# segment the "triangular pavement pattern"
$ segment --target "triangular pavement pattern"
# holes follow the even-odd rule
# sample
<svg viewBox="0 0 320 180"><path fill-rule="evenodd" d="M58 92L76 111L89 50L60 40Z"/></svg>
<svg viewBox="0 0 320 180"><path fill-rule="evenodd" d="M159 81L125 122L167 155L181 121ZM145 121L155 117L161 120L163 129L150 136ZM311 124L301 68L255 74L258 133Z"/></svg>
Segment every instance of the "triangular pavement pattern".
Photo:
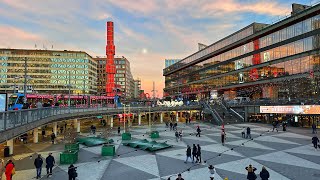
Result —
<svg viewBox="0 0 320 180"><path fill-rule="evenodd" d="M77 179L81 180L96 179L101 179L111 160L102 160L99 162L93 162L76 164L77 168L77 171L78 175ZM67 169L63 169L67 172L68 172L68 167Z"/></svg>
<svg viewBox="0 0 320 180"><path fill-rule="evenodd" d="M316 156L320 156L320 155L319 151L315 151L315 148L311 145L304 145L306 146L302 146L290 149L284 150L286 152L301 154L310 155Z"/></svg>
<svg viewBox="0 0 320 180"><path fill-rule="evenodd" d="M226 144L238 146L243 144L241 143L244 143L244 146L247 147L259 149L271 150L275 150L272 148L270 148L266 146L259 144L253 141L243 140L239 140L237 141L227 142Z"/></svg>
<svg viewBox="0 0 320 180"><path fill-rule="evenodd" d="M244 156L240 154L234 151L233 151L229 148L225 146L223 146L220 144L213 144L211 145L203 146L200 148L204 151L206 151L220 153L224 152L224 154L226 154L236 156L242 157Z"/></svg>
<svg viewBox="0 0 320 180"><path fill-rule="evenodd" d="M242 138L233 134L232 133L234 132L231 133L227 131L226 134L226 138L235 138L239 139ZM221 131L220 133L206 134L207 135L216 136L217 137L221 137Z"/></svg>
<svg viewBox="0 0 320 180"><path fill-rule="evenodd" d="M158 153L156 154L159 155L160 155L173 158L185 161L186 157L186 149L179 149L177 150L169 151Z"/></svg>
<svg viewBox="0 0 320 180"><path fill-rule="evenodd" d="M272 153L269 154L252 157L252 159L254 159L266 161L273 162L277 163L290 165L302 167L307 168L317 169L320 170L320 165L306 160L289 154L284 152L280 152L282 151L278 152Z"/></svg>
<svg viewBox="0 0 320 180"><path fill-rule="evenodd" d="M141 156L130 157L122 158L118 158L113 160L119 162L125 164L132 167L159 177L159 170L157 164L156 156L154 155L143 155Z"/></svg>
<svg viewBox="0 0 320 180"><path fill-rule="evenodd" d="M261 171L263 165L249 158L245 158L247 159L243 159L226 163L217 165L215 166L217 169L221 169L241 174L247 174L247 172L244 168L251 164L253 167L257 168L256 174ZM282 175L267 167L266 167L270 174L270 179L281 180L289 180L289 179Z"/></svg>
<svg viewBox="0 0 320 180"><path fill-rule="evenodd" d="M187 136L182 138L184 139L188 139L190 140L203 141L216 143L218 142L206 136L202 135L201 137L191 136Z"/></svg>
<svg viewBox="0 0 320 180"><path fill-rule="evenodd" d="M13 159L16 160L20 160L31 156L36 153L33 153L35 152L31 153L26 153L12 156Z"/></svg>
<svg viewBox="0 0 320 180"><path fill-rule="evenodd" d="M289 132L285 132L287 133L283 133L274 135L271 136L280 137L284 137L293 138L306 139L310 139L311 142L312 137L307 136L294 133Z"/></svg>
<svg viewBox="0 0 320 180"><path fill-rule="evenodd" d="M207 167L203 168L201 168L193 170L188 171L190 172L185 172L181 174L184 179L189 180L204 180L209 179L210 175L209 171ZM161 177L162 178L166 179L170 177L172 177L172 179L176 179L178 175L174 174L173 175ZM224 180L218 175L220 174L216 173L215 176L214 180Z"/></svg>
<svg viewBox="0 0 320 180"><path fill-rule="evenodd" d="M290 141L289 141L275 137L271 136L260 136L256 138L253 140L258 141L262 141L276 143L292 144L296 145L300 145L300 144Z"/></svg>
<svg viewBox="0 0 320 180"><path fill-rule="evenodd" d="M241 135L242 131L243 130L232 130L228 131L228 129L226 132L228 137L228 132L234 134L239 134L239 137ZM259 135L263 133L259 133L251 130L251 135Z"/></svg>

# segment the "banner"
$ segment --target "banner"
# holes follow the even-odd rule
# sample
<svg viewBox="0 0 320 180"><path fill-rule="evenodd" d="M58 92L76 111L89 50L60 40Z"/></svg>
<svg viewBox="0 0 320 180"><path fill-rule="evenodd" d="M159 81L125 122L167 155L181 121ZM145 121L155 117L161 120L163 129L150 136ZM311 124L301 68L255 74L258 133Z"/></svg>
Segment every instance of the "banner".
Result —
<svg viewBox="0 0 320 180"><path fill-rule="evenodd" d="M308 114L312 115L319 114L320 116L320 105L296 105L292 106L260 106L260 113L270 113L287 114Z"/></svg>

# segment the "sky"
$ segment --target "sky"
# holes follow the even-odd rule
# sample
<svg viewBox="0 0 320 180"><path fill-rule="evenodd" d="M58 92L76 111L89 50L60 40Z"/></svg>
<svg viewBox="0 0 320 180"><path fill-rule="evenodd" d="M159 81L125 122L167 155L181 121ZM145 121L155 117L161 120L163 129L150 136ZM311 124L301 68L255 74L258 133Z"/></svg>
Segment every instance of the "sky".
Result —
<svg viewBox="0 0 320 180"><path fill-rule="evenodd" d="M21 48L34 49L36 43L38 49L44 46L49 49L53 46L54 50L79 50L84 51L94 57L105 55L106 35L105 37L106 21L114 21L116 56L124 56L131 62L131 70L134 78L140 78L142 82L142 89L151 94L152 84L154 80L158 98L162 96L164 85L163 69L165 64L163 59L182 59L196 52L200 43L209 45L254 22L271 23L291 13L291 3L297 3L309 5L319 2L319 0L194 0L0 0L0 48Z"/></svg>

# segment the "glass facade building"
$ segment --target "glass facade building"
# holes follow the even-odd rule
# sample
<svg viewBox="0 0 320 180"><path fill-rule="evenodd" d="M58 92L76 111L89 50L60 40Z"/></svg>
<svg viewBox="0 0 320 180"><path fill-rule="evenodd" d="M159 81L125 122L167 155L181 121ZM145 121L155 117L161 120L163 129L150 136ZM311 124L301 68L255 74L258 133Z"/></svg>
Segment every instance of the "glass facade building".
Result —
<svg viewBox="0 0 320 180"><path fill-rule="evenodd" d="M180 61L180 59L165 59L165 68L166 68L174 64L175 64L175 63Z"/></svg>
<svg viewBox="0 0 320 180"><path fill-rule="evenodd" d="M250 25L219 41L164 69L165 83L164 96L173 98L180 96L191 99L203 98L209 96L210 90L217 90L219 94L231 99L237 96L242 96L249 97L253 99L264 98L269 98L273 99L282 98L318 98L320 77L320 56L319 52L320 44L320 5L316 5L308 8L272 25L256 23Z"/></svg>
<svg viewBox="0 0 320 180"><path fill-rule="evenodd" d="M27 80L26 84L28 93L47 94L67 94L69 90L69 79L70 81L71 94L95 94L97 90L96 84L97 80L97 65L90 55L85 52L79 51L73 51L39 50L17 49L0 49L0 91L9 93L17 92L23 92L25 75L25 64L26 66L26 70Z"/></svg>

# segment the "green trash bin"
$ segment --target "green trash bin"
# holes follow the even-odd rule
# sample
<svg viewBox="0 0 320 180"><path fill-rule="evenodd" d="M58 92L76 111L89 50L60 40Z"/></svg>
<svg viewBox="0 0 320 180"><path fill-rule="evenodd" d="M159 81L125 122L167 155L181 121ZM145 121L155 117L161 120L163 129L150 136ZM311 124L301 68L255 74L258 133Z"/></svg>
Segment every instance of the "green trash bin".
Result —
<svg viewBox="0 0 320 180"><path fill-rule="evenodd" d="M101 155L104 156L114 156L115 154L115 146L113 145L103 145L101 151Z"/></svg>
<svg viewBox="0 0 320 180"><path fill-rule="evenodd" d="M159 138L159 132L157 131L152 131L150 135L151 138Z"/></svg>
<svg viewBox="0 0 320 180"><path fill-rule="evenodd" d="M65 151L61 153L60 154L60 164L73 164L77 162L78 158L78 151Z"/></svg>
<svg viewBox="0 0 320 180"><path fill-rule="evenodd" d="M122 140L131 140L131 133L123 133L122 136Z"/></svg>
<svg viewBox="0 0 320 180"><path fill-rule="evenodd" d="M79 143L71 143L69 144L65 144L65 151L79 151Z"/></svg>

